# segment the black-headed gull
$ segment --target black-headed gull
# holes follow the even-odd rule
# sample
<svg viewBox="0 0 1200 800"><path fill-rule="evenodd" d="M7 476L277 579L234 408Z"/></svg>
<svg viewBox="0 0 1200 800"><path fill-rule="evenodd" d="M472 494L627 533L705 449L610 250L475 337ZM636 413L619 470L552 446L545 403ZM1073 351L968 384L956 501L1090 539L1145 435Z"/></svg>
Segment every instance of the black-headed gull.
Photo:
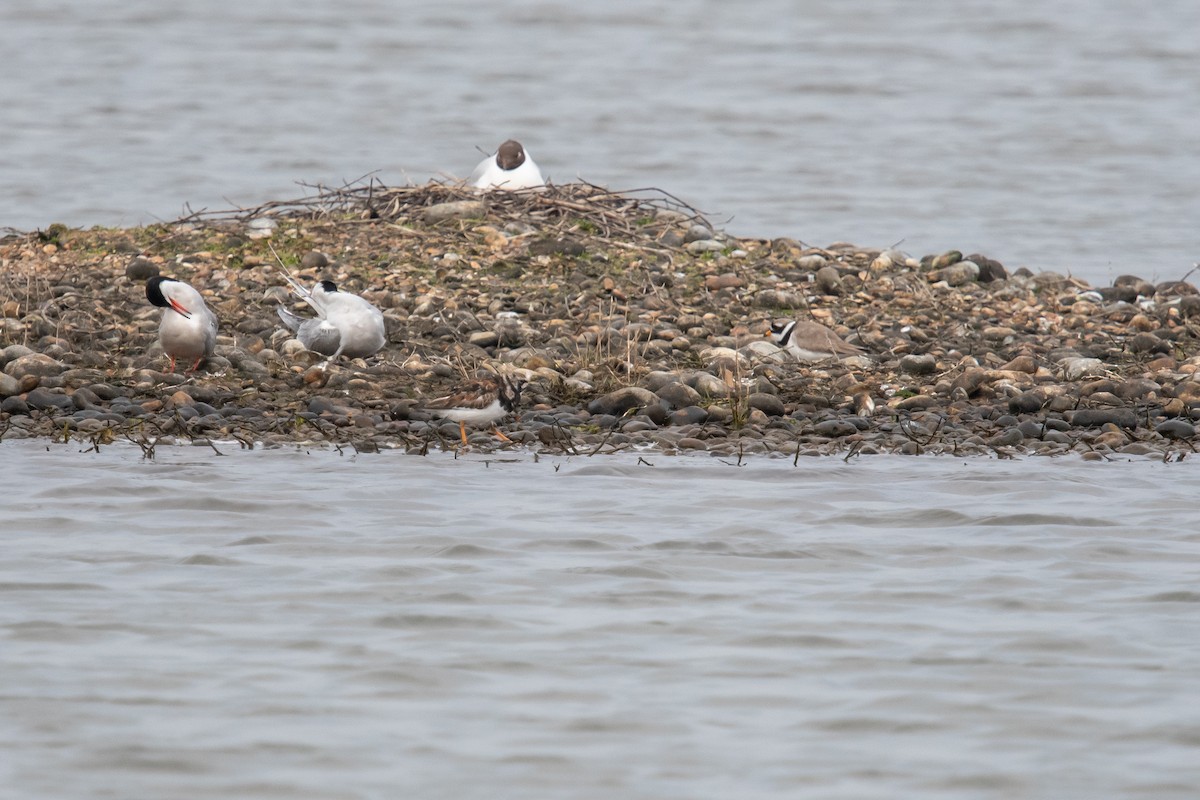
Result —
<svg viewBox="0 0 1200 800"><path fill-rule="evenodd" d="M487 157L479 163L467 181L470 186L484 190L498 189L507 190L514 190L544 186L545 182L539 168L519 142L510 139L502 144L495 155Z"/></svg>

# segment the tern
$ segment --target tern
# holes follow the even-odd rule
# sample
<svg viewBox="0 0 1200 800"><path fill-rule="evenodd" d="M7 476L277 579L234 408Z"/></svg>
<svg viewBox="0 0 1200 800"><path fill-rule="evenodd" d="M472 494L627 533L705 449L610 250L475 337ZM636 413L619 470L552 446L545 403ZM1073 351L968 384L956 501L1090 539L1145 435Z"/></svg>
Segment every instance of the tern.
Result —
<svg viewBox="0 0 1200 800"><path fill-rule="evenodd" d="M382 312L363 297L339 290L334 282L329 280L318 281L310 291L288 274L281 273L297 296L309 304L317 313L318 317L305 320L280 305L277 313L286 326L296 334L300 342L308 349L334 359L341 355L351 358L365 358L379 351L386 342L385 325Z"/></svg>
<svg viewBox="0 0 1200 800"><path fill-rule="evenodd" d="M545 182L539 168L519 142L510 139L504 142L495 154L482 160L468 179L468 185L483 190L499 189L514 190L544 186Z"/></svg>
<svg viewBox="0 0 1200 800"><path fill-rule="evenodd" d="M147 298L152 305L164 308L159 330L159 340L165 353L170 357L170 371L174 372L177 358L193 362L190 372L196 371L203 360L212 355L215 347L218 324L217 318L209 309L198 291L186 283L172 278L154 276L147 281L145 289Z"/></svg>

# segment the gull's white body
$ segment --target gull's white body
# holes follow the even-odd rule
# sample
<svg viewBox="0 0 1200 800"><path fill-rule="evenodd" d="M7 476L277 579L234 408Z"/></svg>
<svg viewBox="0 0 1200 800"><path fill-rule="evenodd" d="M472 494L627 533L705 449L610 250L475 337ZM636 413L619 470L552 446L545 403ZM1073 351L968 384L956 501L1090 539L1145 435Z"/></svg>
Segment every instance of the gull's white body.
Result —
<svg viewBox="0 0 1200 800"><path fill-rule="evenodd" d="M508 190L517 190L544 186L545 182L539 167L517 142L511 140L503 144L500 151L482 160L477 166L468 179L468 184L476 189L487 190L497 189ZM514 146L519 150L519 164L506 170L502 165L504 149Z"/></svg>
<svg viewBox="0 0 1200 800"><path fill-rule="evenodd" d="M305 321L293 327L292 322L301 319L281 308L279 317L295 332L305 346L331 358L344 355L350 358L364 358L378 352L387 341L383 314L368 301L356 295L330 288L333 284L327 281L318 282L310 292L289 275L284 275L295 293L309 304L318 314L318 319ZM336 329L337 341L329 352L334 337L330 328Z"/></svg>

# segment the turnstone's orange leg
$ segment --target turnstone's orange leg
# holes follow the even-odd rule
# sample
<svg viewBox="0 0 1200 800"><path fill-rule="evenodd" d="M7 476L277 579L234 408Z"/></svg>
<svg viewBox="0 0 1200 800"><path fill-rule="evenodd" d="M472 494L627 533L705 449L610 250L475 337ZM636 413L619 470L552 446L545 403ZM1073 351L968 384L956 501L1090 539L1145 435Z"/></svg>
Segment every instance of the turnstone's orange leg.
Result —
<svg viewBox="0 0 1200 800"><path fill-rule="evenodd" d="M460 433L461 439L463 446L468 446L468 441L467 436L465 430L465 423L462 421L460 421Z"/></svg>
<svg viewBox="0 0 1200 800"><path fill-rule="evenodd" d="M502 432L498 428L494 427L493 432L496 437L506 442L512 442L512 440Z"/></svg>

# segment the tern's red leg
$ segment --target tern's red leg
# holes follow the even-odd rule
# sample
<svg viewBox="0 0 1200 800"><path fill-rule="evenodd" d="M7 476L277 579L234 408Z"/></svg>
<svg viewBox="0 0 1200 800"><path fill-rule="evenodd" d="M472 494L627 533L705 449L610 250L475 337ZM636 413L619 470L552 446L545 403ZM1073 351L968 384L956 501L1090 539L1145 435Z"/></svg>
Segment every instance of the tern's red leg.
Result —
<svg viewBox="0 0 1200 800"><path fill-rule="evenodd" d="M170 361L169 370L171 373L175 373L175 368L176 360L174 356L170 356Z"/></svg>

